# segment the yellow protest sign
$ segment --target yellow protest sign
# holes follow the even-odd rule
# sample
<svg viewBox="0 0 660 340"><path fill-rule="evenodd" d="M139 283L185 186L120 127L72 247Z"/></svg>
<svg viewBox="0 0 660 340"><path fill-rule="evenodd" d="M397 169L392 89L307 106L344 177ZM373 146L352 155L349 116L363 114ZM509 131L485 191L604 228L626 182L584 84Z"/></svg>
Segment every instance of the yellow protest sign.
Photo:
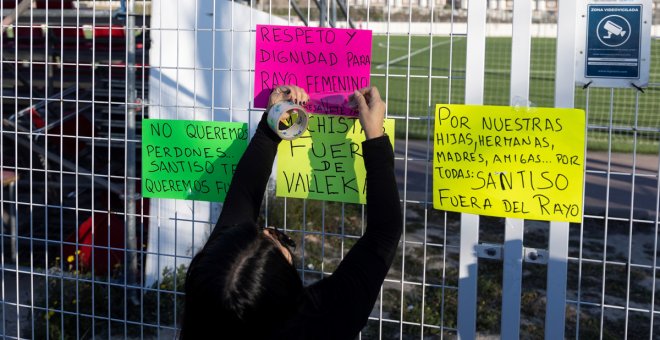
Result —
<svg viewBox="0 0 660 340"><path fill-rule="evenodd" d="M299 138L289 141L282 141L278 150L277 181L276 195L282 197L307 198L311 199L352 203L366 203L366 172L363 160L362 143L365 139L363 131L358 119L353 117L325 115L311 115L307 131ZM394 120L386 119L384 125L385 130L394 146Z"/></svg>
<svg viewBox="0 0 660 340"><path fill-rule="evenodd" d="M504 106L478 106L437 104L435 112L433 195L434 208L444 210L495 216L554 221L581 222L584 173L585 114L583 110L550 108L520 108Z"/></svg>

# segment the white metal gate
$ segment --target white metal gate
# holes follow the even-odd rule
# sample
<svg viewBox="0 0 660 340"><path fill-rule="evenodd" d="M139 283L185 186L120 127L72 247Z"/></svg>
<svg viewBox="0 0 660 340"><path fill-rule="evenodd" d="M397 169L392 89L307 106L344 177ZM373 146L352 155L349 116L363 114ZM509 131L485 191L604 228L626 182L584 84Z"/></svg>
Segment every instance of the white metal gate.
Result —
<svg viewBox="0 0 660 340"><path fill-rule="evenodd" d="M400 249L361 339L469 338L495 336L506 338L656 338L658 334L656 287L660 190L660 96L660 44L656 14L651 52L650 84L643 93L636 90L574 87L573 51L578 3L572 0L434 0L278 1L177 0L89 1L4 0L0 2L2 25L1 107L2 229L0 233L1 306L0 334L7 338L170 338L176 335L182 309L182 288L187 264L215 223L221 206L205 202L147 199L140 197L140 121L145 118L192 119L248 122L252 131L262 111L252 107L255 25L261 23L364 28L374 31L371 83L379 87L388 103L388 117L396 119L395 163L404 212L405 229ZM432 209L433 108L436 103L575 107L587 110L587 156L584 217L582 224L515 220L443 212ZM298 241L297 266L304 281L310 283L332 272L364 229L364 206L275 197L272 182L260 217L263 223L281 226Z"/></svg>

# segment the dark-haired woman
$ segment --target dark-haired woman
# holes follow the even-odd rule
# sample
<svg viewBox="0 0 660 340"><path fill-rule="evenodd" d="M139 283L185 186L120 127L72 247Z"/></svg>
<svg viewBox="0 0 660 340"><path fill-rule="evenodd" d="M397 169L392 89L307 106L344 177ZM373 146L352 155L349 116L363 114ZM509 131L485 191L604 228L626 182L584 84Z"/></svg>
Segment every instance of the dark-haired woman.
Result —
<svg viewBox="0 0 660 340"><path fill-rule="evenodd" d="M275 228L257 226L256 221L280 139L267 125L265 112L252 140L237 167L220 217L209 239L203 248L193 259L187 273L185 305L181 335L185 339L353 339L365 325L379 293L380 288L393 260L402 230L402 216L397 186L395 182L393 152L389 138L383 134L385 105L375 87L355 91L350 102L357 106L366 141L362 143L367 185L367 227L364 234L348 253L333 274L305 288L294 266L291 247L296 245L287 235ZM300 88L295 86L280 86L270 96L269 107L284 100L305 104L310 97Z"/></svg>

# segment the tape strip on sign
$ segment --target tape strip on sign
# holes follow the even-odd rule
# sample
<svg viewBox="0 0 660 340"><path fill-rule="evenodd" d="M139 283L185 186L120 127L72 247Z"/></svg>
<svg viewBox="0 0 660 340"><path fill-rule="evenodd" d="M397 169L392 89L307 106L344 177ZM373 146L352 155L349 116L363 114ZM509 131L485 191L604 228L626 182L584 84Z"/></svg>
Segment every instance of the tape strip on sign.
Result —
<svg viewBox="0 0 660 340"><path fill-rule="evenodd" d="M307 128L309 120L308 115L304 108L291 102L286 101L275 104L271 107L268 113L267 120L269 126L278 136L284 140L292 140L302 135ZM282 117L288 114L283 122L281 122Z"/></svg>

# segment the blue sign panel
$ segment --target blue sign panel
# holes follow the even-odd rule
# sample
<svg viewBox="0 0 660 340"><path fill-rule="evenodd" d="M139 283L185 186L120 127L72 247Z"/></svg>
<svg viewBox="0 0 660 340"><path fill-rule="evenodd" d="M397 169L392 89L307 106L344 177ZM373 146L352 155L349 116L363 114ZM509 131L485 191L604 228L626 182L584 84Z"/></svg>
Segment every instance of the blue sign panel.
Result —
<svg viewBox="0 0 660 340"><path fill-rule="evenodd" d="M588 10L587 39L585 77L590 78L610 78L635 79L640 77L642 5L589 5Z"/></svg>

